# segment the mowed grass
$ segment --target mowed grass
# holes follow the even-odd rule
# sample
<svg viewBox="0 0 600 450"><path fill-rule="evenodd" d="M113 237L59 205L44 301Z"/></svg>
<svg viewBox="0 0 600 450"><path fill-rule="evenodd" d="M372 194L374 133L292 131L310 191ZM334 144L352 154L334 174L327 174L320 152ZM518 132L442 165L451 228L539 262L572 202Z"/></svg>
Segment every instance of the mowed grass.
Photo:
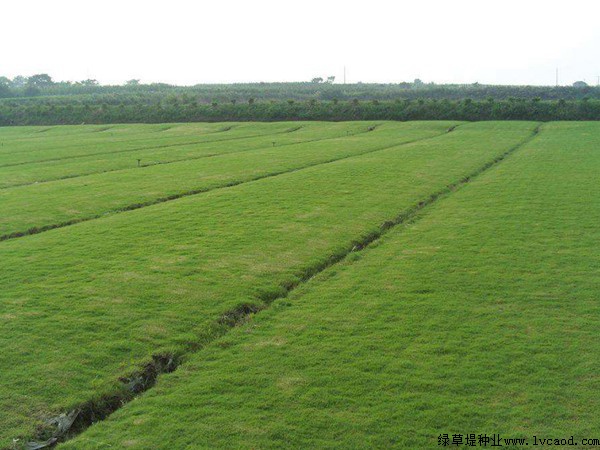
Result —
<svg viewBox="0 0 600 450"><path fill-rule="evenodd" d="M0 190L0 210L10 213L0 217L0 237L58 226L62 224L98 217L109 213L221 187L257 179L339 159L383 149L404 143L440 135L457 123L443 122L391 122L380 125L370 133L366 124L361 124L358 134L356 123L315 126L306 137L309 142L297 142L292 145L273 146L271 142L264 143L262 148L240 153L227 153L230 143L220 143L225 149L217 157L188 160L166 165L158 165L80 177L53 182ZM331 137L332 132L345 137ZM347 137L346 132L353 132Z"/></svg>
<svg viewBox="0 0 600 450"><path fill-rule="evenodd" d="M0 410L11 412L0 417L1 445L16 437L29 435L45 418L121 388L119 378L146 363L154 353L189 351L208 339L213 326L222 314L241 304L262 305L332 257L349 251L357 241L380 230L380 226L449 184L458 181L529 138L536 124L521 122L466 124L443 136L349 158L269 178L21 238L0 243L0 369L3 381L0 387Z"/></svg>
<svg viewBox="0 0 600 450"><path fill-rule="evenodd" d="M526 437L532 446L533 436L561 438L598 438L600 398L600 336L600 254L597 247L600 240L600 123L555 123L544 125L538 137L487 172L424 210L415 222L393 229L374 245L326 271L244 325L200 351L174 373L161 378L157 386L61 448L70 449L151 448L437 448L439 434L500 434L502 438Z"/></svg>
<svg viewBox="0 0 600 450"><path fill-rule="evenodd" d="M178 124L167 129L162 125L147 124L106 126L84 130L86 132L77 132L79 127L73 126L54 127L58 130L51 135L52 128L37 136L32 137L28 130L24 130L22 139L4 140L0 131L0 165L23 164L50 160L74 158L101 153L119 152L140 148L163 145L183 144L191 142L207 142L256 136L269 133L284 131L294 125L289 123L273 123L250 124L236 123L229 124L217 123L210 124L204 123Z"/></svg>
<svg viewBox="0 0 600 450"><path fill-rule="evenodd" d="M367 132L370 127L375 127L381 122L347 122L341 123L309 122L300 124L282 123L248 124L221 124L210 133L202 128L197 130L194 124L182 124L164 131L153 128L144 133L143 138L121 137L113 139L109 137L96 138L90 143L78 136L63 139L65 147L46 149L38 159L27 162L8 162L25 156L31 159L31 153L36 151L38 143L27 142L28 152L18 152L14 150L0 156L0 188L28 185L98 173L129 169L167 163L208 157L220 154L239 152L267 147L288 145L297 143L350 135Z"/></svg>
<svg viewBox="0 0 600 450"><path fill-rule="evenodd" d="M79 136L81 141L104 139L108 136L132 136L154 132L159 132L174 128L181 124L145 124L107 125L103 124L85 125L17 126L0 127L0 150L3 152L14 151L3 148L6 143L25 142L37 142L46 148L54 146L67 136ZM200 132L214 132L222 129L224 125L213 123L193 123L185 126L193 127L195 133ZM103 135L105 131L111 132ZM24 146L25 151L28 146Z"/></svg>

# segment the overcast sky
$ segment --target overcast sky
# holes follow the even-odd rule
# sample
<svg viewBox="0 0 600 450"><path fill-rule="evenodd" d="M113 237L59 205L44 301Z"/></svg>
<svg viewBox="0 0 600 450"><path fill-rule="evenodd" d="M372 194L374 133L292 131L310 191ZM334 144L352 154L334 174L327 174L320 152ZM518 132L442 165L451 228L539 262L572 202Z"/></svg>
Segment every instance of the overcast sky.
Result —
<svg viewBox="0 0 600 450"><path fill-rule="evenodd" d="M600 1L479 0L345 1L318 0L288 1L253 0L170 1L14 0L2 4L0 34L0 75L9 76L49 73L56 80L76 80L95 78L104 84L119 83L134 78L147 82L186 84L223 82L302 81L333 75L341 82L345 65L348 82L392 82L411 81L416 78L437 83L555 84L555 67L559 68L560 85L583 79L594 86L600 73Z"/></svg>

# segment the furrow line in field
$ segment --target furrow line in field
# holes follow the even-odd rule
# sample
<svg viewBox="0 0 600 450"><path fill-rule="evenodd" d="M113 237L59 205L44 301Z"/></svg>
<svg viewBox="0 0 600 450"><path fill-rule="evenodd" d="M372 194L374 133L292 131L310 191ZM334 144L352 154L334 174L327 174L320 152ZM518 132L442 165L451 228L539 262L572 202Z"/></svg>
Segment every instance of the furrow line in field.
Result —
<svg viewBox="0 0 600 450"><path fill-rule="evenodd" d="M127 205L123 207L98 214L40 227L34 227L24 231L11 233L0 236L0 242L37 234L55 229L62 228L85 222L99 219L111 215L144 208L159 204L177 200L182 198L201 194L221 189L231 188L239 185L259 181L265 179L300 171L313 167L329 164L334 162L381 151L418 142L437 138L443 136L452 130L449 130L441 134L424 138L416 139L398 144L396 143L380 147L363 152L309 164L290 169L271 172L245 179L231 181L220 186L203 188L190 190L167 196L158 198L144 202Z"/></svg>
<svg viewBox="0 0 600 450"><path fill-rule="evenodd" d="M190 354L197 353L211 343L224 336L235 327L245 324L255 314L268 308L273 301L285 298L298 287L325 270L341 262L352 253L364 250L378 240L392 228L414 222L420 219L424 210L450 195L474 179L497 165L531 141L539 134L541 125L539 124L531 134L519 143L460 179L435 192L402 212L390 220L381 224L378 230L363 238L352 243L340 252L330 255L328 259L317 265L308 268L298 275L296 280L282 286L282 291L276 294L257 296L257 302L241 304L234 308L223 313L199 340L182 348L179 352L153 355L151 360L136 372L120 378L123 388L104 398L92 400L61 416L69 419L69 428L62 434L55 434L40 444L51 445L69 440L84 432L91 425L105 419L136 397L152 388L161 374L174 372L186 359ZM41 432L36 439L46 439L48 430L45 435Z"/></svg>
<svg viewBox="0 0 600 450"><path fill-rule="evenodd" d="M0 190L4 190L33 185L37 185L90 176L107 173L132 170L132 166L125 168L121 168L104 170L100 171L81 174L77 174L56 178L38 181L16 184L0 188ZM160 165L166 165L179 162L197 160L202 159L242 153L254 151L258 151L270 148L268 145L255 148L223 153L213 153L199 156L184 158L161 162L155 162L142 164L135 170ZM355 132L344 136L337 136L325 138L318 138L297 142L287 143L278 145L277 147L284 147L309 143L336 139L363 134L369 131L369 130ZM289 130L284 133L289 133Z"/></svg>
<svg viewBox="0 0 600 450"><path fill-rule="evenodd" d="M0 168L20 166L41 163L77 159L94 156L128 153L138 151L150 150L174 147L185 146L209 143L217 143L259 137L264 137L273 136L290 133L291 131L287 130L278 132L255 135L249 135L223 139L218 139L207 141L192 141L181 143L166 144L162 145L143 147L132 149L113 151L98 152L94 153L69 156L32 161L5 164L0 166ZM298 128L293 131L297 131Z"/></svg>

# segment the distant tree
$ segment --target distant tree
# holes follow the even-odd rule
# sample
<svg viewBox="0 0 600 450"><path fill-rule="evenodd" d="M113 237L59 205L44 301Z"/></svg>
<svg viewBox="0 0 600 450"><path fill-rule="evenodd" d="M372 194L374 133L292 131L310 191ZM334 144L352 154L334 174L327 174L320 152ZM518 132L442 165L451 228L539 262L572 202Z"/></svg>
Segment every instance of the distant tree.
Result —
<svg viewBox="0 0 600 450"><path fill-rule="evenodd" d="M26 97L32 97L40 95L41 91L40 88L34 85L27 85L23 91L23 95Z"/></svg>
<svg viewBox="0 0 600 450"><path fill-rule="evenodd" d="M423 81L417 78L417 79L414 80L413 84L415 87L419 87L424 85Z"/></svg>
<svg viewBox="0 0 600 450"><path fill-rule="evenodd" d="M329 84L333 84L335 80L335 76L328 76L327 79L327 83Z"/></svg>
<svg viewBox="0 0 600 450"><path fill-rule="evenodd" d="M47 74L35 74L37 75L30 76L27 80L27 84L34 87L41 88L49 86L53 84L55 84L54 83L51 77Z"/></svg>
<svg viewBox="0 0 600 450"><path fill-rule="evenodd" d="M124 83L128 86L136 86L140 85L140 80L138 79L131 79L125 82L127 83Z"/></svg>
<svg viewBox="0 0 600 450"><path fill-rule="evenodd" d="M12 80L12 86L17 88L24 87L27 83L28 81L26 77L20 75L15 77Z"/></svg>
<svg viewBox="0 0 600 450"><path fill-rule="evenodd" d="M165 98L166 103L170 105L175 106L179 104L179 97L176 95L171 95Z"/></svg>
<svg viewBox="0 0 600 450"><path fill-rule="evenodd" d="M87 86L96 86L99 84L97 80L93 79L87 79L79 82L80 85Z"/></svg>
<svg viewBox="0 0 600 450"><path fill-rule="evenodd" d="M586 82L582 81L577 81L573 83L573 87L578 88L583 88L588 87L588 84Z"/></svg>
<svg viewBox="0 0 600 450"><path fill-rule="evenodd" d="M324 81L322 77L316 77L311 80L312 83L322 83Z"/></svg>
<svg viewBox="0 0 600 450"><path fill-rule="evenodd" d="M10 87L11 82L8 78L4 77L0 77L0 98L4 98L11 97L12 93Z"/></svg>

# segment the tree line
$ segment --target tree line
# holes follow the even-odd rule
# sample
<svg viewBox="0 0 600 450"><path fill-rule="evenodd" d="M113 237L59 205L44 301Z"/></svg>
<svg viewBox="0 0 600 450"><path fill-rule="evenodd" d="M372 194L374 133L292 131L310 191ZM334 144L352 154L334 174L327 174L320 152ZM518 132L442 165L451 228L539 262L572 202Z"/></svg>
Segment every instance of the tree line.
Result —
<svg viewBox="0 0 600 450"><path fill-rule="evenodd" d="M351 120L466 120L470 121L493 120L530 120L541 121L564 120L600 120L600 100L588 97L578 100L550 100L517 98L476 100L469 98L459 100L431 99L361 100L357 98L346 100L262 100L251 97L242 102L236 100L221 102L215 100L206 104L188 93L167 95L154 93L145 95L99 95L14 98L0 100L0 126L17 125L90 124L115 123L146 123L179 122L324 120L334 121Z"/></svg>
<svg viewBox="0 0 600 450"><path fill-rule="evenodd" d="M307 82L273 83L209 84L191 86L177 86L161 83L144 84L137 80L129 80L123 85L101 85L95 80L91 79L78 81L55 81L49 74L37 74L28 77L18 76L11 79L0 76L0 98L34 98L55 96L112 95L145 97L150 96L188 95L194 97L197 101L206 103L219 102L245 102L251 98L262 100L291 100L350 101L354 99L365 100L393 101L399 99L424 100L460 100L468 98L475 100L485 100L491 98L498 100L508 100L512 98L551 100L563 100L600 99L600 88L589 86L579 81L576 86L509 86L487 85L476 83L464 85L426 83L420 80L389 84L363 83L344 84L334 83L335 76L317 77Z"/></svg>

